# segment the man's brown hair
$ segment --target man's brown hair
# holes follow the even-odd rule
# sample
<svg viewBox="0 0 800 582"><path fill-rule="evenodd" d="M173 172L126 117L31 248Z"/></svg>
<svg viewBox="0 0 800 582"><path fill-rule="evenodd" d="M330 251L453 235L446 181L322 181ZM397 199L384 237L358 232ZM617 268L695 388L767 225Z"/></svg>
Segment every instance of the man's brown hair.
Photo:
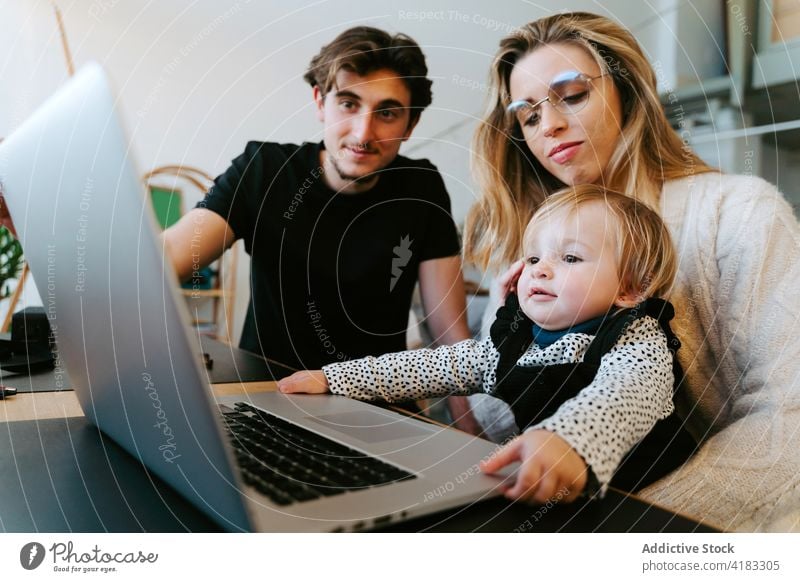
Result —
<svg viewBox="0 0 800 582"><path fill-rule="evenodd" d="M320 51L311 61L303 78L313 87L318 87L324 97L335 84L337 73L341 70L346 70L362 76L381 69L393 70L406 84L411 94L411 105L410 123L416 122L422 111L432 102L431 81L427 77L428 71L424 55L416 42L405 34L391 35L384 31L370 27L361 26L348 29L343 32L330 43L322 47Z"/></svg>

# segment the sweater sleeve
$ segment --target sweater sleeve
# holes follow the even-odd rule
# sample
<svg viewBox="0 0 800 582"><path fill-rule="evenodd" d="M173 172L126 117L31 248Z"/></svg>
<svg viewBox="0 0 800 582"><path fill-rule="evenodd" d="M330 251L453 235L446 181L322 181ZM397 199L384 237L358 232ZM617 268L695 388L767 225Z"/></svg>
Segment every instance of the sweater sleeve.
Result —
<svg viewBox="0 0 800 582"><path fill-rule="evenodd" d="M719 283L714 289L713 304L705 306L719 325L704 337L701 346L712 353L715 378L698 393L697 400L715 389L716 398L725 405L713 434L699 435L706 439L698 453L687 464L642 492L649 499L690 515L701 516L724 529L747 531L783 531L800 529L800 396L800 229L792 209L772 185L756 178L728 177L720 181L725 192L720 204L715 255Z"/></svg>
<svg viewBox="0 0 800 582"><path fill-rule="evenodd" d="M546 429L564 438L584 459L594 472L603 492L626 453L649 432L658 420L665 418L673 412L672 391L674 383L672 355L667 346L667 339L656 320L648 316L635 321L611 350L603 356L599 369L593 381L573 398L565 402L553 415L528 430Z"/></svg>
<svg viewBox="0 0 800 582"><path fill-rule="evenodd" d="M333 364L323 367L332 394L342 395L361 400L395 402L442 396L470 394L491 386L494 370L499 356L490 339L479 341L470 339L451 346L442 346L436 349L423 349L389 354Z"/></svg>

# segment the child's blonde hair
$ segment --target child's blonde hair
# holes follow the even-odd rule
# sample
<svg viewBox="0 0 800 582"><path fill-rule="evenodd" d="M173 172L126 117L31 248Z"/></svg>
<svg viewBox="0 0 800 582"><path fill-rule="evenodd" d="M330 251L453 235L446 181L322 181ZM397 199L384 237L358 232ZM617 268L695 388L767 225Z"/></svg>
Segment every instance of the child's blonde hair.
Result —
<svg viewBox="0 0 800 582"><path fill-rule="evenodd" d="M565 211L572 215L582 205L592 202L601 202L616 222L615 239L617 269L623 292L638 296L642 300L651 297L667 297L671 289L677 272L677 257L669 231L660 216L653 210L641 201L594 184L585 184L562 189L548 197L535 213L525 231L523 241L527 241L531 233L541 221Z"/></svg>

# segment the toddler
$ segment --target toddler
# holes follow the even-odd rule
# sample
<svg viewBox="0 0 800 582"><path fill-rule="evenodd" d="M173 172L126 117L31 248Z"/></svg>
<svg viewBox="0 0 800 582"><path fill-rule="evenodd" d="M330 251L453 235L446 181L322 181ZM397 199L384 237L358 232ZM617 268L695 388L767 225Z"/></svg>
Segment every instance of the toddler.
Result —
<svg viewBox="0 0 800 582"><path fill-rule="evenodd" d="M320 371L301 371L278 382L282 393L333 393L363 400L394 402L485 391L508 402L523 433L480 467L491 473L512 462L521 462L513 484L506 487L507 497L543 503L565 488L567 501L613 484L632 490L653 481L684 460L695 447L674 414L673 395L680 373L674 353L680 345L669 327L673 307L661 298L668 294L676 273L676 257L669 234L658 214L635 199L592 185L580 185L552 194L534 215L524 232L524 262L519 264L513 292L508 295L485 341L467 340L452 346L403 352L327 365Z"/></svg>

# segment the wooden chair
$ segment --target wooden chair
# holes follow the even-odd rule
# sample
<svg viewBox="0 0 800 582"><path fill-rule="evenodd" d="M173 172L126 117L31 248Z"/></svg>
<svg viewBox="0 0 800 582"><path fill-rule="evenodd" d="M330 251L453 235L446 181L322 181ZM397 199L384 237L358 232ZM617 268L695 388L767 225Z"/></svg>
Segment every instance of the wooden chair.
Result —
<svg viewBox="0 0 800 582"><path fill-rule="evenodd" d="M193 324L204 329L200 333L205 333L227 343L232 343L231 335L236 287L237 252L234 245L203 274L211 279L207 285L200 277L182 287L182 294L186 297L193 315ZM157 219L162 228L167 228L176 222L183 215L183 195L180 185L188 185L203 193L207 192L213 183L213 178L202 170L190 166L180 165L166 165L154 169L143 176L143 180L148 188ZM206 318L200 316L201 311L210 298L211 302L211 316ZM220 311L224 317L224 331L220 325Z"/></svg>

